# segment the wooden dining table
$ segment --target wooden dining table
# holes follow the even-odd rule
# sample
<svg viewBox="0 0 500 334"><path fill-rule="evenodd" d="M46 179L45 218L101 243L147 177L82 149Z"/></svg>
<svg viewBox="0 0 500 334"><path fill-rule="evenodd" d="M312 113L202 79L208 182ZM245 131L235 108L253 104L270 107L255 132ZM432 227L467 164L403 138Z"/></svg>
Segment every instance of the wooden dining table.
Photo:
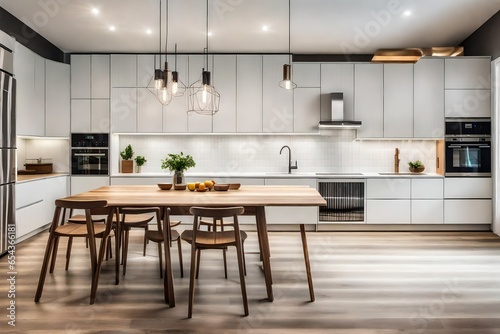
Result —
<svg viewBox="0 0 500 334"><path fill-rule="evenodd" d="M219 207L242 206L245 210L245 215L251 215L255 216L260 253L263 267L268 300L273 302L274 298L272 283L271 263L270 259L271 255L269 243L265 207L276 206L325 206L326 202L316 189L306 186L291 186L285 185L281 186L269 185L262 186L244 185L238 190L220 191L207 191L203 192L184 190L161 190L155 185L114 185L102 187L89 191L67 197L72 200L106 200L109 206L117 208L126 207L154 207L170 208L170 215L189 215L189 208L194 206L203 207ZM165 262L164 289L165 299L171 308L175 306L174 288L169 246L165 248ZM310 297L311 301L315 300L312 278L310 267L307 242L304 224L299 223ZM120 247L117 244L117 255ZM170 240L168 235L165 240Z"/></svg>

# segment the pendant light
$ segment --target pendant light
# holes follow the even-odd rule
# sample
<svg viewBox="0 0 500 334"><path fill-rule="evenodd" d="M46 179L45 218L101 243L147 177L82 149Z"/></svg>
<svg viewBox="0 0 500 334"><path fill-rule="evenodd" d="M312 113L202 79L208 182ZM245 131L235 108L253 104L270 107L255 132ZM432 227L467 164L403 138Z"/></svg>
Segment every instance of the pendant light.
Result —
<svg viewBox="0 0 500 334"><path fill-rule="evenodd" d="M166 29L165 52L165 63L164 70L155 70L155 86L157 97L161 104L165 106L171 102L173 96L172 95L170 90L169 92L168 86L170 83L171 73L168 69L167 55L168 41L168 0L166 0ZM160 1L160 56L161 54L161 0ZM161 62L161 55L160 57L160 64Z"/></svg>
<svg viewBox="0 0 500 334"><path fill-rule="evenodd" d="M292 90L296 88L297 86L292 80L292 69L291 64L292 62L291 57L290 36L290 30L291 32L290 23L291 12L290 7L290 0L288 2L289 7L288 26L289 29L288 34L288 49L289 63L283 65L283 80L279 82L279 86L284 89L288 90Z"/></svg>
<svg viewBox="0 0 500 334"><path fill-rule="evenodd" d="M188 108L187 112L190 113L195 112L201 115L213 115L219 111L220 94L216 91L215 87L211 84L211 74L208 70L209 57L208 56L208 51L209 13L208 0L206 2L206 46L205 51L206 61L205 65L207 70L202 69L202 74L199 80L189 86L188 91Z"/></svg>
<svg viewBox="0 0 500 334"><path fill-rule="evenodd" d="M175 45L174 67L174 71L172 71L172 78L170 87L171 93L173 97L178 97L183 96L186 89L186 87L182 81L179 78L177 70L177 42Z"/></svg>

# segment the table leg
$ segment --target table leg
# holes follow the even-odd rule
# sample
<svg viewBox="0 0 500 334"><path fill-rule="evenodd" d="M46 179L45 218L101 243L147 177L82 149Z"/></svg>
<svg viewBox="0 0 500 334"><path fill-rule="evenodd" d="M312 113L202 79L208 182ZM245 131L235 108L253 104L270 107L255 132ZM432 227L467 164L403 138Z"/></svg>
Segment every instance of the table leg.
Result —
<svg viewBox="0 0 500 334"><path fill-rule="evenodd" d="M167 208L164 208L163 221L163 234L164 240L163 244L164 248L165 268L164 275L164 296L165 300L169 305L171 307L175 307L175 299L173 283L173 277L171 259L170 250L170 246L171 234L169 217Z"/></svg>
<svg viewBox="0 0 500 334"><path fill-rule="evenodd" d="M256 222L259 241L260 246L261 250L261 255L265 277L268 300L272 302L274 298L272 286L272 279L270 259L270 250L267 229L267 225L264 207L256 207Z"/></svg>
<svg viewBox="0 0 500 334"><path fill-rule="evenodd" d="M304 224L300 224L300 229L302 242L304 257L306 269L308 283L311 303L312 302L316 301L315 300L314 290L312 278L309 259L308 248Z"/></svg>
<svg viewBox="0 0 500 334"><path fill-rule="evenodd" d="M120 260L121 258L120 250L121 246L121 226L120 221L119 210L117 207L115 210L116 219L115 232L115 284L118 285L119 283Z"/></svg>

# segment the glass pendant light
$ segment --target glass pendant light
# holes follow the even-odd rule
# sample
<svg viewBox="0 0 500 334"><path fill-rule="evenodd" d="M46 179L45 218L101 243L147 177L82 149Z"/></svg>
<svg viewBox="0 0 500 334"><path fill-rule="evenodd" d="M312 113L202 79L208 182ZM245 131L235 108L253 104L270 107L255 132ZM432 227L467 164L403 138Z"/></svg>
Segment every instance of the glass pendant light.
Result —
<svg viewBox="0 0 500 334"><path fill-rule="evenodd" d="M211 83L211 74L208 70L208 28L208 9L209 11L208 0L206 2L206 46L205 50L206 58L206 71L203 67L201 78L197 81L189 86L188 91L188 108L187 112L190 113L195 112L201 115L213 115L219 111L220 95Z"/></svg>
<svg viewBox="0 0 500 334"><path fill-rule="evenodd" d="M168 63L166 60L168 52L167 53L168 43L168 0L166 0L166 29L165 52L165 59L164 70L155 70L155 88L157 97L161 104L165 106L171 102L173 95L172 97L171 91L168 90L168 86L171 78L171 73L168 69ZM160 53L161 51L161 0L160 1ZM160 63L161 61L161 55L160 57Z"/></svg>
<svg viewBox="0 0 500 334"><path fill-rule="evenodd" d="M174 97L178 97L183 96L186 89L186 87L183 82L179 79L179 76L177 70L177 42L175 45L175 64L174 66L175 70L171 72L172 77L170 82L171 84L169 87L172 96Z"/></svg>
<svg viewBox="0 0 500 334"><path fill-rule="evenodd" d="M279 86L284 89L288 90L292 90L296 88L297 86L292 80L292 69L291 64L292 62L291 57L290 36L290 16L291 18L290 11L291 13L290 6L290 0L289 1L289 9L288 26L289 30L288 35L288 47L289 63L283 65L283 77L282 81L279 82Z"/></svg>

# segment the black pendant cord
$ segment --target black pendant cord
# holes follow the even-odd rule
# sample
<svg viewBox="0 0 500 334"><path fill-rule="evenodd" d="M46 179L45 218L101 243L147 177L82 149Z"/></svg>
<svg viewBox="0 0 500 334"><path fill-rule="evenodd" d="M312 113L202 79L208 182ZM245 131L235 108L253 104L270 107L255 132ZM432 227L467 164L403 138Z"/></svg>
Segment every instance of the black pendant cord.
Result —
<svg viewBox="0 0 500 334"><path fill-rule="evenodd" d="M159 59L159 67L157 68L161 68L161 36L162 31L161 26L161 0L160 0L159 16ZM156 67L156 54L155 56L155 69Z"/></svg>
<svg viewBox="0 0 500 334"><path fill-rule="evenodd" d="M167 57L168 53L167 48L168 50L168 38L169 26L168 22L169 16L169 9L168 0L166 0L166 33L165 50L165 62L167 62Z"/></svg>
<svg viewBox="0 0 500 334"><path fill-rule="evenodd" d="M174 54L174 70L177 71L177 43L175 43Z"/></svg>
<svg viewBox="0 0 500 334"><path fill-rule="evenodd" d="M291 66L291 0L289 0L289 10L288 23L289 33L288 40L289 58L289 63Z"/></svg>
<svg viewBox="0 0 500 334"><path fill-rule="evenodd" d="M208 72L208 63L209 63L208 59L209 41L208 35L209 33L209 2L210 1L206 0L206 68Z"/></svg>

